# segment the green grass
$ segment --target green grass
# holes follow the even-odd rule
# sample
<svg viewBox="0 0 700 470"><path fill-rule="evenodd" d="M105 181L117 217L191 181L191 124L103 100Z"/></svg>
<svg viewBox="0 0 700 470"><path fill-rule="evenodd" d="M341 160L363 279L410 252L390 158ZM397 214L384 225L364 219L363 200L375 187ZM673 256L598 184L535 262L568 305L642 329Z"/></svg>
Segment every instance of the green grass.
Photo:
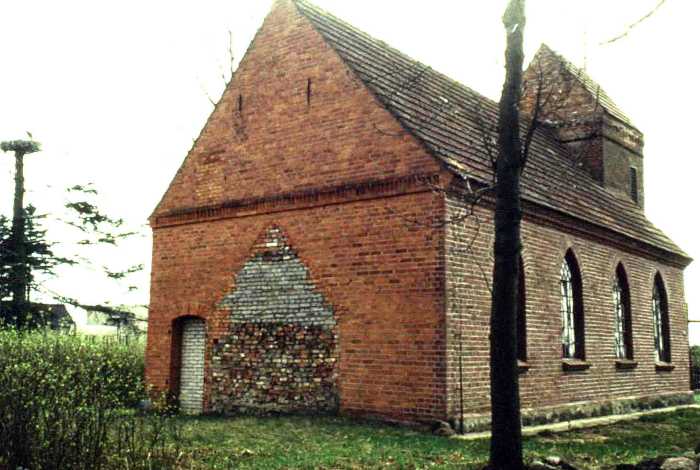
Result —
<svg viewBox="0 0 700 470"><path fill-rule="evenodd" d="M331 417L280 417L260 418L176 418L182 427L187 464L186 468L239 469L422 469L433 468L456 469L478 469L488 458L488 440L464 441L437 437L403 428ZM542 435L524 440L526 458L557 455L583 469L605 469L619 463L635 463L641 460L662 455L678 455L694 449L700 440L700 410L692 409L645 417L640 420L603 427L560 434Z"/></svg>

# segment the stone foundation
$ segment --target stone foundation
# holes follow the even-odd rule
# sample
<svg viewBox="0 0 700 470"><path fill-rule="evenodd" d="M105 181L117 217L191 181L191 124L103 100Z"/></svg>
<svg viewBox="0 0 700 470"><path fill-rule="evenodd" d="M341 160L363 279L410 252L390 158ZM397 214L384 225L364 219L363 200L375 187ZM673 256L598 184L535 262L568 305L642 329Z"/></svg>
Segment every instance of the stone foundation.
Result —
<svg viewBox="0 0 700 470"><path fill-rule="evenodd" d="M533 426L582 419L623 414L681 405L694 404L694 399L691 391L683 393L672 393L654 396L627 397L618 399L599 401L580 402L565 405L539 408L522 409L522 426ZM470 414L464 416L464 428L466 433L479 432L490 430L490 414ZM456 417L451 424L458 425Z"/></svg>

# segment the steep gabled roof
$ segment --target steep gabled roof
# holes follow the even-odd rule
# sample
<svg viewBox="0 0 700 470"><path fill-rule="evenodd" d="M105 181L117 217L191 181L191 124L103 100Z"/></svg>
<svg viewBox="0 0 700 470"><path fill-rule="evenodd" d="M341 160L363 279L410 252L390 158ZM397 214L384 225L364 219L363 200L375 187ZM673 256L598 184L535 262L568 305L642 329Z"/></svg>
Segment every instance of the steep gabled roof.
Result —
<svg viewBox="0 0 700 470"><path fill-rule="evenodd" d="M625 124L636 129L630 118L622 111L596 81L591 78L585 70L579 68L545 44L542 44L535 57L535 61L539 55L548 55L555 58L571 76L575 78L591 95L593 99L596 99L601 108L613 117Z"/></svg>
<svg viewBox="0 0 700 470"><path fill-rule="evenodd" d="M498 115L497 103L419 62L304 0L293 0L299 10L386 108L394 115L404 128L417 138L452 171L463 177L487 182L492 180L491 155L496 152L495 125ZM661 231L648 221L643 212L632 201L613 194L599 185L587 174L573 167L566 151L548 131L543 130L536 133L522 181L523 196L525 200L615 232L619 234L688 260L688 256ZM617 109L608 98L610 109Z"/></svg>

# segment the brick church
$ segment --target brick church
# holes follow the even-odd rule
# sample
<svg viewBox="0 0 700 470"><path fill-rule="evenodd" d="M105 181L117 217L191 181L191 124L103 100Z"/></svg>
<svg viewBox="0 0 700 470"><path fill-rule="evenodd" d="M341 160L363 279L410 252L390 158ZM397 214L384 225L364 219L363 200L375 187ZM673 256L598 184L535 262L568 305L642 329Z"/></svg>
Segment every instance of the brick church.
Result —
<svg viewBox="0 0 700 470"><path fill-rule="evenodd" d="M153 232L153 264L147 356L147 380L158 389L171 391L184 412L295 411L331 411L408 422L466 416L473 430L487 419L489 408L489 318L493 204L488 194L473 205L473 193L490 182L497 104L303 0L278 0L265 20L222 97L150 219ZM523 111L533 113L537 88L558 99L541 101L541 126L534 135L523 179L523 244L518 327L520 384L525 419L534 422L604 414L689 401L688 329L682 275L691 258L645 218L643 135L595 82L544 45L527 71Z"/></svg>

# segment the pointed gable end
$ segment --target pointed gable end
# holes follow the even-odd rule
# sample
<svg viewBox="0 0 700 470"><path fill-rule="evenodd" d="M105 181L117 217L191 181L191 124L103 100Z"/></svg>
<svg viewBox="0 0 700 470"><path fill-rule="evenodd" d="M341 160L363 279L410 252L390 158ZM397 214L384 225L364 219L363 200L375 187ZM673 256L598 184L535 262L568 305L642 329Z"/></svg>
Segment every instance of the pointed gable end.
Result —
<svg viewBox="0 0 700 470"><path fill-rule="evenodd" d="M440 165L413 136L404 130L393 115L387 111L310 23L309 19L298 11L296 3L289 0L278 0L264 21L223 95L152 216L151 223L157 225L157 217L204 208L215 207L252 199L284 196L290 193L421 174L433 174L441 169Z"/></svg>
<svg viewBox="0 0 700 470"><path fill-rule="evenodd" d="M363 32L304 0L278 0L265 20L223 96L150 220L155 228L161 220L176 221L195 213L209 212L216 218L219 209L234 210L257 203L349 188L374 182L433 176L446 168L462 179L485 182L492 181L491 144L496 137L493 124L498 120L498 104ZM605 131L612 142L605 150L610 154L620 145L631 152L617 159L594 158L588 175L572 164L567 143L546 128L536 131L522 182L523 201L614 233L633 243L640 242L665 255L669 254L682 266L691 261L687 254L645 218L643 210L642 135L597 87L598 102L605 107ZM633 180L626 172L633 169L639 183L635 188L619 183ZM590 95L590 84L579 74L584 92Z"/></svg>

